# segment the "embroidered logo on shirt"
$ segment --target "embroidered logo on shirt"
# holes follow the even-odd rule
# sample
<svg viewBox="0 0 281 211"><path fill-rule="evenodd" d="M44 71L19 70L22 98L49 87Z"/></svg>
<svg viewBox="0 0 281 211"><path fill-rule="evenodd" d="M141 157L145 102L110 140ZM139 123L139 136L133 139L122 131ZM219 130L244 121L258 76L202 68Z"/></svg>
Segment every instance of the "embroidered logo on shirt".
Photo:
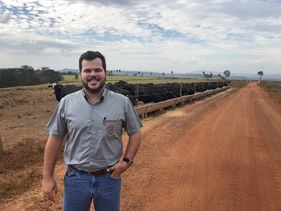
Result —
<svg viewBox="0 0 281 211"><path fill-rule="evenodd" d="M107 126L107 130L108 134L113 134L115 127L115 125L114 124L110 124Z"/></svg>

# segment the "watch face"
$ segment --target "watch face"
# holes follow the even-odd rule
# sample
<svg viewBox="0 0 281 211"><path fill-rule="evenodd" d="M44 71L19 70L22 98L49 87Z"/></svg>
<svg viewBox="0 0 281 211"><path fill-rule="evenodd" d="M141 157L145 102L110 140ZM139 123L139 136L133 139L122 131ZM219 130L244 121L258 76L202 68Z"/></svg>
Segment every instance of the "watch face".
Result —
<svg viewBox="0 0 281 211"><path fill-rule="evenodd" d="M133 163L133 161L127 158L123 158L123 161L127 163L128 165L132 165Z"/></svg>

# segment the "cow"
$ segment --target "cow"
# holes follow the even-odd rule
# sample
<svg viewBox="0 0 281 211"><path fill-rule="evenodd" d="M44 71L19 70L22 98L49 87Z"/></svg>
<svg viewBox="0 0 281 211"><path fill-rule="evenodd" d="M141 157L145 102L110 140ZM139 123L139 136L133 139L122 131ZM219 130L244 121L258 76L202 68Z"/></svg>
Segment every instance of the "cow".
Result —
<svg viewBox="0 0 281 211"><path fill-rule="evenodd" d="M82 86L70 85L63 85L59 83L52 83L54 84L49 84L51 85L47 86L52 88L57 100L58 101L59 101L65 96L69 94L79 90L82 89Z"/></svg>

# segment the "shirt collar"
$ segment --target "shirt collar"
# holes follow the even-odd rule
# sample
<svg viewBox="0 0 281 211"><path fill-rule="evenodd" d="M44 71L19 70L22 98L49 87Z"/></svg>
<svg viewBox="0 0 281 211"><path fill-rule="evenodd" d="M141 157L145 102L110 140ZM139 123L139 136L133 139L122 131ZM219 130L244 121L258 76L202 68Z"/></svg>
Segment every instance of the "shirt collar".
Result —
<svg viewBox="0 0 281 211"><path fill-rule="evenodd" d="M98 100L96 104L101 103L105 100L104 99L106 96L108 92L108 89L105 87L103 91L102 95L99 100ZM90 100L88 96L86 94L84 90L84 87L82 90L82 94L88 103L93 104Z"/></svg>

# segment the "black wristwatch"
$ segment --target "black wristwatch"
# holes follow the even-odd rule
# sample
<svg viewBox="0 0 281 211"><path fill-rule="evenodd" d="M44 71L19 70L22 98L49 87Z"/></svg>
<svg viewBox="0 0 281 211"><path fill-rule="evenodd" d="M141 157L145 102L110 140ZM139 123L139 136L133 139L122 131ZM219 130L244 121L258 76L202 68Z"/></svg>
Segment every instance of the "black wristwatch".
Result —
<svg viewBox="0 0 281 211"><path fill-rule="evenodd" d="M125 162L130 166L133 164L133 160L131 160L127 158L124 157L123 160Z"/></svg>

